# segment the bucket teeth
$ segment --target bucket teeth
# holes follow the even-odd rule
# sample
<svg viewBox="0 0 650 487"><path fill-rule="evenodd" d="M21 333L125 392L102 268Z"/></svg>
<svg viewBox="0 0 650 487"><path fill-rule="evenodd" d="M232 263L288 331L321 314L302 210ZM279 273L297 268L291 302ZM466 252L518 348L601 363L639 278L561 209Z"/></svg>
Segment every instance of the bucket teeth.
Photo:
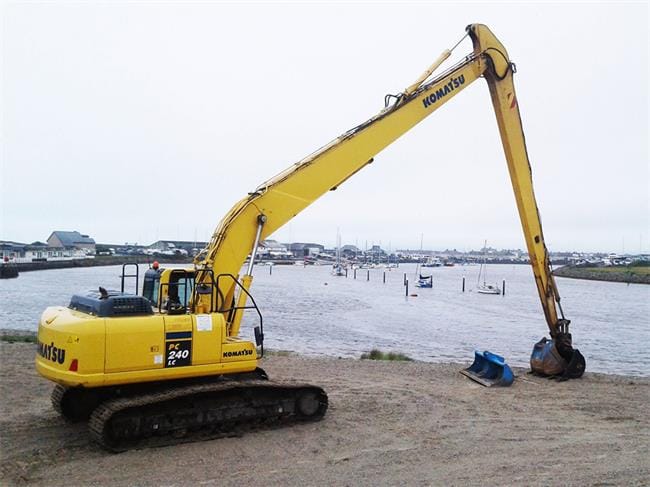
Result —
<svg viewBox="0 0 650 487"><path fill-rule="evenodd" d="M584 357L579 350L575 349L574 348L572 356L561 379L562 380L566 380L570 379L579 378L583 375L586 367L586 362Z"/></svg>

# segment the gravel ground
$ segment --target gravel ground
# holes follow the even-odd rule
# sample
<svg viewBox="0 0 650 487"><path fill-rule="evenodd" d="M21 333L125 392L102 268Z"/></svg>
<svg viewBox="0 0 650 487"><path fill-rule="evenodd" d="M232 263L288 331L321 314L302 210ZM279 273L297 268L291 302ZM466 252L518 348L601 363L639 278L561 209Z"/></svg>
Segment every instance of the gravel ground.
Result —
<svg viewBox="0 0 650 487"><path fill-rule="evenodd" d="M88 441L85 424L69 425L52 410L49 400L52 384L36 375L33 364L34 344L0 343L0 408L2 412L0 450L2 459L0 485L168 485L421 485L650 485L648 402L650 379L587 373L581 380L561 383L528 376L522 370L511 388L484 388L458 373L462 365L409 362L380 362L345 359L271 356L261 364L273 379L297 379L323 386L329 395L330 407L324 420L315 423L251 432L241 436L109 455Z"/></svg>

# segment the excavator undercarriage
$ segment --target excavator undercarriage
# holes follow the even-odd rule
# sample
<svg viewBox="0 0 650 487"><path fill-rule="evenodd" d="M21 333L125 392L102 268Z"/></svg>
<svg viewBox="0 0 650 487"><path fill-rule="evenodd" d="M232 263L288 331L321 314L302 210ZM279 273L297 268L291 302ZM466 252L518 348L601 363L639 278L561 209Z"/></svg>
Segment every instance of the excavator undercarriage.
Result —
<svg viewBox="0 0 650 487"><path fill-rule="evenodd" d="M299 422L319 421L326 414L329 400L323 389L313 385L290 382L277 382L269 380L261 368L254 373L186 381L170 381L133 387L110 388L95 390L56 386L52 395L53 406L68 420L77 421L88 419L91 439L109 451L118 452L133 448L153 447L236 435L248 430L281 426Z"/></svg>

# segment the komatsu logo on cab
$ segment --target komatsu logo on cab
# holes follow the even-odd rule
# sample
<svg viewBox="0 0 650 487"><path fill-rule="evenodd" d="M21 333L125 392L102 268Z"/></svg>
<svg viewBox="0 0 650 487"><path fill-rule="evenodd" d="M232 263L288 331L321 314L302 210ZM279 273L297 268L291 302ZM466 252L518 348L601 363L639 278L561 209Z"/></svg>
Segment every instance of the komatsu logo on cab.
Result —
<svg viewBox="0 0 650 487"><path fill-rule="evenodd" d="M445 85L433 92L427 96L422 100L425 109L434 103L465 83L464 75L461 75L456 78L451 78L449 82Z"/></svg>
<svg viewBox="0 0 650 487"><path fill-rule="evenodd" d="M50 345L42 343L39 341L37 345L37 353L44 358L56 363L63 364L65 361L65 349L55 347L53 341Z"/></svg>
<svg viewBox="0 0 650 487"><path fill-rule="evenodd" d="M235 357L252 355L254 351L247 349L244 350L230 351L223 352L223 356L224 358Z"/></svg>

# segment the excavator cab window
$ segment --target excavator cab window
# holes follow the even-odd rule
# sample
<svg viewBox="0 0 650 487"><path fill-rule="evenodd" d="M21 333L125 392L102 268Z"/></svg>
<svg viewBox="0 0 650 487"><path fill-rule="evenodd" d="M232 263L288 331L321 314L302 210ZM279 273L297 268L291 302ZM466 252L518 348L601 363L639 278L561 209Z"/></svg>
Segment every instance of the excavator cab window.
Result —
<svg viewBox="0 0 650 487"><path fill-rule="evenodd" d="M143 284L143 289L142 293L143 297L149 301L153 306L158 306L159 291L160 277L161 272L157 269L148 269L145 274Z"/></svg>
<svg viewBox="0 0 650 487"><path fill-rule="evenodd" d="M164 285L166 289L163 290L163 293L166 297L163 308L169 313L177 314L186 312L193 292L194 284L194 274L183 270L175 270L171 272L168 284Z"/></svg>
<svg viewBox="0 0 650 487"><path fill-rule="evenodd" d="M185 307L187 307L193 291L194 283L194 275L178 275L173 273L170 279L170 292L174 290L177 300Z"/></svg>

